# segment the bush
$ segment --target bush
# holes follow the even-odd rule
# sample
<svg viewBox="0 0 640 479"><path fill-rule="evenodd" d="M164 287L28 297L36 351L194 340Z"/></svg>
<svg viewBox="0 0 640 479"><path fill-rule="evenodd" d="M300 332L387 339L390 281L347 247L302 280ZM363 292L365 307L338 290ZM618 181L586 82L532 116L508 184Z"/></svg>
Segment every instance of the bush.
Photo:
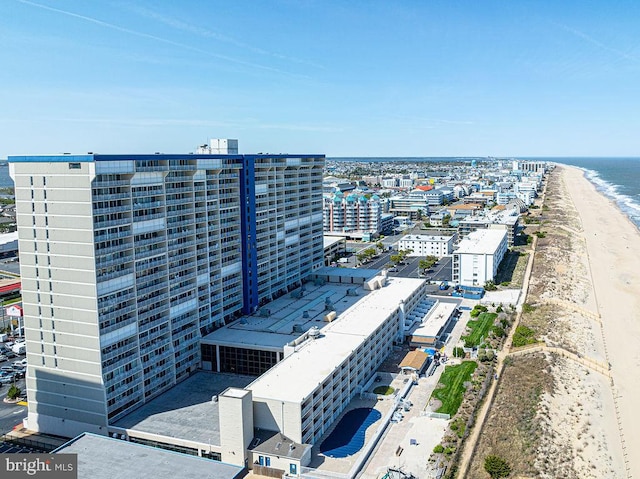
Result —
<svg viewBox="0 0 640 479"><path fill-rule="evenodd" d="M463 358L465 355L464 351L462 347L454 347L453 352L453 357L459 358Z"/></svg>
<svg viewBox="0 0 640 479"><path fill-rule="evenodd" d="M10 389L9 389L7 393L7 397L12 400L14 400L20 396L22 392L19 388L14 385L12 385Z"/></svg>
<svg viewBox="0 0 640 479"><path fill-rule="evenodd" d="M444 451L444 447L441 445L443 444L439 444L434 447L433 452L437 454L445 452Z"/></svg>
<svg viewBox="0 0 640 479"><path fill-rule="evenodd" d="M523 325L518 325L515 330L512 343L513 347L517 347L524 346L528 344L532 344L536 342L535 336L535 331Z"/></svg>
<svg viewBox="0 0 640 479"><path fill-rule="evenodd" d="M536 308L532 305L528 303L523 303L522 308L522 312L525 313L529 313L533 312Z"/></svg>
<svg viewBox="0 0 640 479"><path fill-rule="evenodd" d="M508 463L503 459L497 456L490 455L485 458L484 467L485 471L489 474L492 479L497 479L506 477L510 475L511 469Z"/></svg>
<svg viewBox="0 0 640 479"><path fill-rule="evenodd" d="M497 309L496 307L496 312L499 313L503 312L503 310L502 305L498 305Z"/></svg>
<svg viewBox="0 0 640 479"><path fill-rule="evenodd" d="M500 326L494 326L492 329L492 331L495 337L500 338L504 337L505 335L505 330Z"/></svg>
<svg viewBox="0 0 640 479"><path fill-rule="evenodd" d="M494 359L495 355L494 351L492 349L488 349L487 351L486 349L486 359L487 361L491 361Z"/></svg>

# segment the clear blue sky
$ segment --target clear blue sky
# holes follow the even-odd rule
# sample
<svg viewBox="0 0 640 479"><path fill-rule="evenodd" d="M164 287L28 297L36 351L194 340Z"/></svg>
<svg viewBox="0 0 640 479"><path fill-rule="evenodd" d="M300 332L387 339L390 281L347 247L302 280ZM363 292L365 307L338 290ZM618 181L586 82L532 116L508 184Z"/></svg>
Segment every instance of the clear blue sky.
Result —
<svg viewBox="0 0 640 479"><path fill-rule="evenodd" d="M640 155L640 1L540 0L523 1L387 0L171 1L151 0L0 0L0 159L9 155L91 151L109 153L189 152L209 138L238 138L241 152L325 153L329 156L611 156Z"/></svg>

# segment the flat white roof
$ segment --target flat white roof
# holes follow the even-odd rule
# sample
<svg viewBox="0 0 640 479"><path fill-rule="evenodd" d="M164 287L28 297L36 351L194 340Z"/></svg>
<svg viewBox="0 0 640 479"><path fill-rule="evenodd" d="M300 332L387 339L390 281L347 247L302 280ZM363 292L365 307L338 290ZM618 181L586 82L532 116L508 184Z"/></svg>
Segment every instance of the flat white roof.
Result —
<svg viewBox="0 0 640 479"><path fill-rule="evenodd" d="M17 243L18 239L18 232L16 231L17 232L12 232L8 233L0 234L0 245L2 245L10 243L16 241Z"/></svg>
<svg viewBox="0 0 640 479"><path fill-rule="evenodd" d="M446 242L452 239L454 236L422 235L406 235L399 241L423 241L442 242Z"/></svg>
<svg viewBox="0 0 640 479"><path fill-rule="evenodd" d="M327 283L317 286L311 281L304 285L305 290L301 298L295 298L295 291L273 301L251 316L245 316L224 327L214 331L202 339L202 343L261 350L282 351L285 345L297 338L313 327L324 328L330 323L324 321L324 317L333 310L338 318L349 308L371 292L363 289L362 285L345 283ZM350 270L347 268L335 268L336 272L344 273ZM331 302L332 308L327 310L324 305L327 300ZM357 295L349 295L349 290ZM306 311L308 318L302 317ZM268 310L270 316L266 316ZM261 315L261 310L265 316Z"/></svg>
<svg viewBox="0 0 640 479"><path fill-rule="evenodd" d="M453 254L494 254L498 249L501 243L507 236L507 231L503 229L481 229L470 233L459 243L458 247Z"/></svg>
<svg viewBox="0 0 640 479"><path fill-rule="evenodd" d="M330 247L331 246L336 243L347 240L345 236L325 236L327 235L323 236L323 244L324 248Z"/></svg>
<svg viewBox="0 0 640 479"><path fill-rule="evenodd" d="M252 390L254 399L270 399L291 402L301 402L308 396L380 326L386 321L398 307L401 300L405 300L423 284L423 280L406 278L389 278L386 286L372 292L350 307L333 322L322 329L322 335L316 339L310 339L301 344L296 351L273 367L246 388Z"/></svg>
<svg viewBox="0 0 640 479"><path fill-rule="evenodd" d="M423 323L414 330L412 334L414 336L427 337L431 337L435 338L454 312L455 308L457 307L457 303L443 302L439 301L435 307L430 311Z"/></svg>

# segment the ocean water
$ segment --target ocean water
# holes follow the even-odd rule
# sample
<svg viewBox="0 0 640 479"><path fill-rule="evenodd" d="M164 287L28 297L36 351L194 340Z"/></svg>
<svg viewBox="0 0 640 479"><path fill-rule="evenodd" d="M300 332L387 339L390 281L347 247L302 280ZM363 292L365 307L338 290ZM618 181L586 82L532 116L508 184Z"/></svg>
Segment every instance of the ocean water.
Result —
<svg viewBox="0 0 640 479"><path fill-rule="evenodd" d="M9 175L9 170L8 165L6 161L2 161L0 164L0 188L12 187L14 186L13 181Z"/></svg>
<svg viewBox="0 0 640 479"><path fill-rule="evenodd" d="M585 171L585 177L595 185L596 189L612 200L629 219L640 229L640 158L576 158L540 158L538 160L551 161L579 167Z"/></svg>

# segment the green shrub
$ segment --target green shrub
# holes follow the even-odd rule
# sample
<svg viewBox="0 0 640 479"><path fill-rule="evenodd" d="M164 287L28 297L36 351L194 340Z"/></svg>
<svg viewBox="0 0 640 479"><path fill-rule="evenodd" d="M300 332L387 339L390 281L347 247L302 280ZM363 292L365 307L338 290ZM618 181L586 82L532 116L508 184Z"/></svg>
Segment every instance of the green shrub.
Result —
<svg viewBox="0 0 640 479"><path fill-rule="evenodd" d="M444 447L441 445L443 444L439 444L435 446L433 450L434 453L439 454L444 452Z"/></svg>
<svg viewBox="0 0 640 479"><path fill-rule="evenodd" d="M512 345L516 347L524 346L528 344L532 344L536 342L535 335L535 331L527 327L528 326L518 325L514 333Z"/></svg>
<svg viewBox="0 0 640 479"><path fill-rule="evenodd" d="M19 388L14 385L12 385L8 391L7 393L7 397L12 400L14 400L20 396L22 392Z"/></svg>
<svg viewBox="0 0 640 479"><path fill-rule="evenodd" d="M503 310L502 305L498 305L497 309L496 307L496 312L499 313L503 312Z"/></svg>
<svg viewBox="0 0 640 479"><path fill-rule="evenodd" d="M465 355L464 351L462 347L454 347L453 352L453 357L459 358L463 358Z"/></svg>
<svg viewBox="0 0 640 479"><path fill-rule="evenodd" d="M494 326L492 329L492 331L495 337L500 338L504 337L505 335L505 330L500 326Z"/></svg>
<svg viewBox="0 0 640 479"><path fill-rule="evenodd" d="M511 469L508 463L503 459L497 456L490 455L485 458L484 467L485 471L489 474L492 479L497 479L506 477L510 475Z"/></svg>
<svg viewBox="0 0 640 479"><path fill-rule="evenodd" d="M533 312L536 308L532 305L528 303L523 303L522 308L522 312L525 313L529 313Z"/></svg>

